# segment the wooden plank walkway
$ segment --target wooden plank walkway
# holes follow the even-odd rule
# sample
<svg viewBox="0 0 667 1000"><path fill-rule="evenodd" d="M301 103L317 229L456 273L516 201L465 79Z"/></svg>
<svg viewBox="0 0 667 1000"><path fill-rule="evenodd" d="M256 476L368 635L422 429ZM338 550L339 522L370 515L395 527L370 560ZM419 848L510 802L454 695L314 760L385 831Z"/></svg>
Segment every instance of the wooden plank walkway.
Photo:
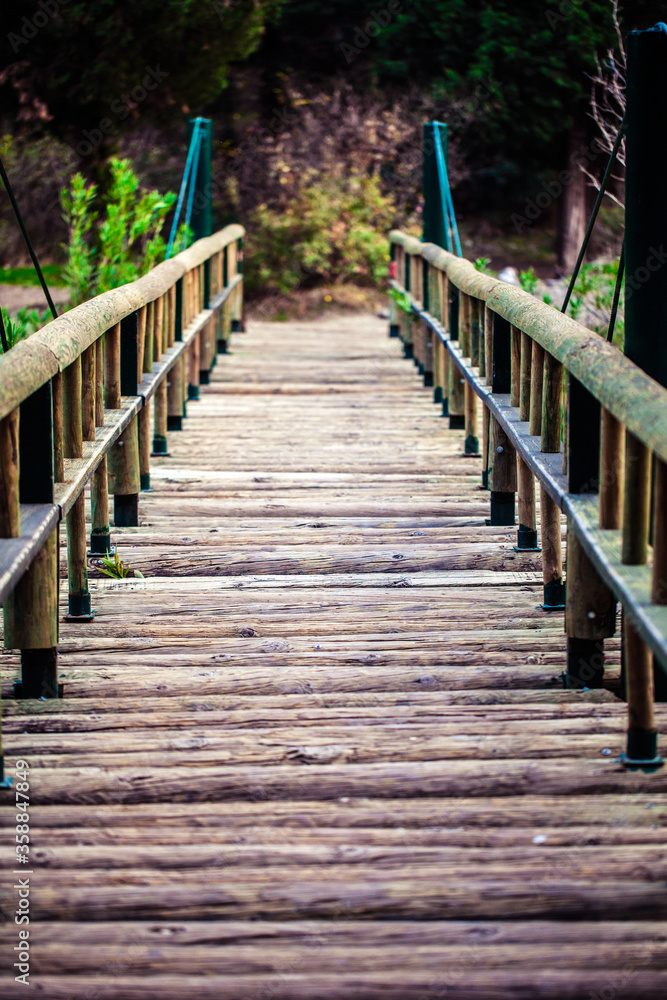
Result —
<svg viewBox="0 0 667 1000"><path fill-rule="evenodd" d="M538 611L542 579L534 555L514 553L514 531L486 526L488 495L479 488L479 460L461 458L463 432L450 432L383 322L368 316L299 324L253 324L220 361L200 401L191 404L184 433L170 435L171 457L155 462L152 493L141 496L141 527L115 533L121 557L147 579L94 583L97 618L90 626L62 625L62 703L4 703L8 774L19 756L31 763L31 986L47 1000L384 1000L388 998L663 998L667 993L667 774L627 773L614 761L624 746L625 706L610 692L563 692L557 679L564 666L563 617ZM24 997L24 984L14 982L14 846L3 853L2 997ZM6 654L3 693L16 673L16 656ZM2 826L13 846L14 812L3 807Z"/></svg>

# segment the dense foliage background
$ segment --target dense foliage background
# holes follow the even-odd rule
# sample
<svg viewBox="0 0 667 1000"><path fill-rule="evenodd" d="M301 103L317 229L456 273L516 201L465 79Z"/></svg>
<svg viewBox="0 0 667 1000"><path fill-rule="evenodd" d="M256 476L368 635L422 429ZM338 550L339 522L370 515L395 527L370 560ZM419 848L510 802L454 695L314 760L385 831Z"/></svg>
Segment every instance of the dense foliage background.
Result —
<svg viewBox="0 0 667 1000"><path fill-rule="evenodd" d="M216 224L239 217L252 231L251 284L282 290L324 282L377 280L378 230L392 224L421 227L421 123L433 117L450 123L450 171L458 213L478 240L488 228L505 237L508 252L528 253L553 265L554 233L567 226L567 199L557 199L529 233L518 234L511 219L596 131L588 115L591 73L617 41L608 0L163 0L15 0L5 18L6 33L0 58L1 151L42 254L57 260L67 236L59 205L59 191L78 170L103 199L111 183L111 157L129 158L144 185L164 192L177 190L184 162L186 120L199 113L214 118L214 196ZM654 0L632 0L621 13L622 30L650 25L660 18L662 5ZM13 264L24 252L5 203L0 214L0 260Z"/></svg>

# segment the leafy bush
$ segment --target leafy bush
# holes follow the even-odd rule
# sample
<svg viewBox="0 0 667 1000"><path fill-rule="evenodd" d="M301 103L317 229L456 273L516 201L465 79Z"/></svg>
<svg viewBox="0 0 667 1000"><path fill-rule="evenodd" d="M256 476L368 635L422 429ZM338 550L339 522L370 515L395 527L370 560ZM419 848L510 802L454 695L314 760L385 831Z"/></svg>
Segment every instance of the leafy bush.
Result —
<svg viewBox="0 0 667 1000"><path fill-rule="evenodd" d="M48 310L42 313L35 310L21 309L13 316L2 307L2 318L9 351L15 344L24 339L50 321L51 315ZM3 353L3 347L0 342L0 353Z"/></svg>
<svg viewBox="0 0 667 1000"><path fill-rule="evenodd" d="M309 185L298 189L282 209L260 205L252 215L248 229L247 282L249 289L285 293L301 285L311 286L351 281L365 285L375 285L388 274L386 233L391 226L395 213L393 198L381 194L379 178L352 172L344 177L312 170Z"/></svg>
<svg viewBox="0 0 667 1000"><path fill-rule="evenodd" d="M94 208L98 186L86 183L81 173L74 174L69 187L61 191L61 205L69 232L69 242L63 246L68 255L63 277L71 291L71 305L76 305L95 295L133 280L152 268L165 257L166 245L161 233L166 215L176 200L176 194L143 190L128 160L111 158L111 183L105 205L105 215L102 220Z"/></svg>
<svg viewBox="0 0 667 1000"><path fill-rule="evenodd" d="M618 272L619 261L613 261L604 264L592 263L583 265L577 278L568 310L569 315L606 338ZM624 295L622 291L620 299L614 334L613 342L622 349L624 338Z"/></svg>

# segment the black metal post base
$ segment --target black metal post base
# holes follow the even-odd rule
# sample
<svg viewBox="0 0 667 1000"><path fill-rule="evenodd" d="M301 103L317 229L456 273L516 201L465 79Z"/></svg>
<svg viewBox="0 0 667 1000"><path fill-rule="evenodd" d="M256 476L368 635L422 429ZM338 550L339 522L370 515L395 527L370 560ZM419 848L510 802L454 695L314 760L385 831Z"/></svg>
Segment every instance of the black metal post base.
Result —
<svg viewBox="0 0 667 1000"><path fill-rule="evenodd" d="M6 789L12 787L13 780L10 776L5 776L4 767L4 759L3 755L0 755L0 789Z"/></svg>
<svg viewBox="0 0 667 1000"><path fill-rule="evenodd" d="M217 354L228 354L228 343L226 339L217 339Z"/></svg>
<svg viewBox="0 0 667 1000"><path fill-rule="evenodd" d="M188 400L195 401L199 400L199 386L188 382Z"/></svg>
<svg viewBox="0 0 667 1000"><path fill-rule="evenodd" d="M97 531L93 530L90 537L90 555L103 555L109 553L111 549L110 535L109 531Z"/></svg>
<svg viewBox="0 0 667 1000"><path fill-rule="evenodd" d="M441 386L434 386L433 400L434 404L441 404L443 400L443 391Z"/></svg>
<svg viewBox="0 0 667 1000"><path fill-rule="evenodd" d="M167 418L167 431L182 431L182 422L183 418L180 416L173 416L169 415Z"/></svg>
<svg viewBox="0 0 667 1000"><path fill-rule="evenodd" d="M491 526L514 526L515 522L515 492L509 492L491 491L490 502L490 517L487 523Z"/></svg>
<svg viewBox="0 0 667 1000"><path fill-rule="evenodd" d="M210 381L210 369L200 370L199 377L200 385L208 385Z"/></svg>
<svg viewBox="0 0 667 1000"><path fill-rule="evenodd" d="M139 493L123 495L118 494L114 496L114 525L118 527L136 527L139 523L139 511L138 509Z"/></svg>
<svg viewBox="0 0 667 1000"><path fill-rule="evenodd" d="M448 397L443 396L442 405L442 417L449 417L449 406Z"/></svg>
<svg viewBox="0 0 667 1000"><path fill-rule="evenodd" d="M231 319L231 332L235 333L236 332L242 332L242 321L239 319Z"/></svg>
<svg viewBox="0 0 667 1000"><path fill-rule="evenodd" d="M631 769L655 770L664 765L664 760L658 753L658 738L656 730L630 729L627 734L627 752L621 755L620 760L624 767Z"/></svg>
<svg viewBox="0 0 667 1000"><path fill-rule="evenodd" d="M544 584L543 593L543 604L539 606L539 609L550 612L564 610L565 606L566 589L565 585L562 580L553 580L548 583Z"/></svg>
<svg viewBox="0 0 667 1000"><path fill-rule="evenodd" d="M403 342L403 351L405 359L413 359L413 346L411 343L407 343Z"/></svg>
<svg viewBox="0 0 667 1000"><path fill-rule="evenodd" d="M567 637L567 666L565 678L565 685L567 689L601 688L604 675L604 646L602 640L592 640Z"/></svg>
<svg viewBox="0 0 667 1000"><path fill-rule="evenodd" d="M68 614L64 616L64 620L68 622L78 622L80 623L92 621L95 616L95 612L91 608L91 599L90 594L81 595L73 594L68 594Z"/></svg>
<svg viewBox="0 0 667 1000"><path fill-rule="evenodd" d="M54 699L62 697L62 685L58 684L57 673L57 650L56 647L21 650L21 680L14 683L14 691L16 699Z"/></svg>
<svg viewBox="0 0 667 1000"><path fill-rule="evenodd" d="M432 387L434 383L433 371L423 370L423 382L425 387Z"/></svg>
<svg viewBox="0 0 667 1000"><path fill-rule="evenodd" d="M461 414L449 414L449 430L461 430L465 429L465 415Z"/></svg>
<svg viewBox="0 0 667 1000"><path fill-rule="evenodd" d="M140 491L145 493L146 492L153 492L153 488L151 486L150 477L150 473L140 473Z"/></svg>
<svg viewBox="0 0 667 1000"><path fill-rule="evenodd" d="M398 324L390 324L389 329L389 337L392 338L399 337L400 333L400 329Z"/></svg>
<svg viewBox="0 0 667 1000"><path fill-rule="evenodd" d="M520 524L517 533L517 544L513 549L518 552L522 551L529 552L538 552L542 550L538 544L538 537L537 530Z"/></svg>
<svg viewBox="0 0 667 1000"><path fill-rule="evenodd" d="M167 436L161 435L155 435L153 439L153 447L151 457L165 456L169 456ZM144 488L142 484L142 489Z"/></svg>
<svg viewBox="0 0 667 1000"><path fill-rule="evenodd" d="M464 449L464 457L480 457L479 448L479 441L477 437L473 435L468 435L465 440Z"/></svg>

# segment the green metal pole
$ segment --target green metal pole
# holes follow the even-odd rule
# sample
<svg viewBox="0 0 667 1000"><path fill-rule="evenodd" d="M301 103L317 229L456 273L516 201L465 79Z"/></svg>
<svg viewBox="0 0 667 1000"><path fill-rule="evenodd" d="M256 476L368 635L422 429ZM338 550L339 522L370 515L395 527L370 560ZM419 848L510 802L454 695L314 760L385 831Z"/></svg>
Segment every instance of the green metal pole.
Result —
<svg viewBox="0 0 667 1000"><path fill-rule="evenodd" d="M207 119L198 119L201 136L199 157L197 165L195 187L191 224L195 240L211 235L212 231L212 121ZM190 142L193 130L197 119L193 119L188 122L188 147Z"/></svg>
<svg viewBox="0 0 667 1000"><path fill-rule="evenodd" d="M435 132L439 131L445 162L447 162L448 144L448 126L442 123L430 122L423 125L423 186L424 196L423 219L423 240L445 248L447 243L444 219L445 192L441 190L438 174L436 155Z"/></svg>

